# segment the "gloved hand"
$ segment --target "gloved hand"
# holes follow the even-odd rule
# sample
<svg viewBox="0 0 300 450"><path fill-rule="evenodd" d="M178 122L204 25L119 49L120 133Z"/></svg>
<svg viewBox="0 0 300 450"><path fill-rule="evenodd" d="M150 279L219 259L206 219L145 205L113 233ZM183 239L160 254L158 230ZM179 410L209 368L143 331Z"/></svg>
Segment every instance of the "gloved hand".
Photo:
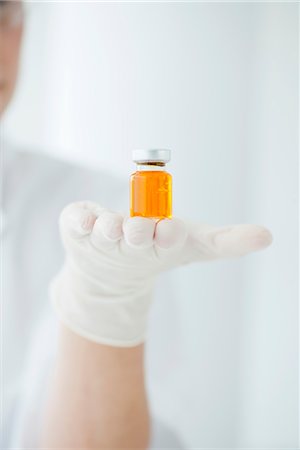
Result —
<svg viewBox="0 0 300 450"><path fill-rule="evenodd" d="M205 261L218 259L239 257L253 251L262 249L271 243L272 239L270 232L261 226L253 225L240 225L217 227L205 224L190 224L175 218L157 221L140 217L125 218L120 214L111 211L91 202L80 202L68 205L62 212L60 218L60 230L66 253L65 265L51 284L51 297L60 320L76 333L96 342L116 346L134 346L144 341L146 329L147 313L151 303L152 291L156 275L160 272L171 268L196 261Z"/></svg>

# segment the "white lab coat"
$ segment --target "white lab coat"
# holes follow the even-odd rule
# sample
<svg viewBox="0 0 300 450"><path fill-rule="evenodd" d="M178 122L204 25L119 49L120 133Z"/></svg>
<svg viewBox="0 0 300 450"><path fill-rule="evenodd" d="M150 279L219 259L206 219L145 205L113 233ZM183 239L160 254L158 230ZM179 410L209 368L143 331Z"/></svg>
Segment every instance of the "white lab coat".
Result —
<svg viewBox="0 0 300 450"><path fill-rule="evenodd" d="M1 448L36 448L40 414L47 390L47 382L56 353L57 321L48 298L48 284L61 265L63 260L63 252L59 236L57 221L60 211L69 202L81 200L92 200L114 210L124 211L127 207L127 180L121 181L108 173L90 170L55 159L42 153L20 151L10 144L2 142L1 149L2 166L1 203L2 302L2 366L3 424ZM154 420L152 448L160 447L179 448L179 442L168 429ZM162 296L166 297L169 288L161 286L160 291ZM160 334L159 327L155 326L156 336Z"/></svg>

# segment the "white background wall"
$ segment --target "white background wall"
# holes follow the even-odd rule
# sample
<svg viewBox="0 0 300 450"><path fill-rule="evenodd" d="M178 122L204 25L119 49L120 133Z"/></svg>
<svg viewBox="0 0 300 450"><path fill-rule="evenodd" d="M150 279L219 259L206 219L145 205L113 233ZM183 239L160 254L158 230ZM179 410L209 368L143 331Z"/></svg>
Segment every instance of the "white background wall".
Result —
<svg viewBox="0 0 300 450"><path fill-rule="evenodd" d="M149 367L149 386L153 411L178 430L188 447L201 448L298 448L298 341L297 264L298 199L297 195L298 43L298 5L294 3L138 3L38 2L31 4L24 41L22 70L16 95L4 122L4 128L16 141L86 165L107 168L126 178L133 169L130 159L131 149L141 147L167 147L173 149L173 159L170 169L174 175L174 213L182 217L220 224L248 222L262 224L272 229L275 241L271 248L238 261L223 262L185 268L170 276L172 298L167 299L164 308L173 311L165 329L176 343L174 369L164 367L163 356L157 356L157 368ZM157 340L149 345L149 352L155 353L161 344L168 352L168 344L159 343L167 320L162 316Z"/></svg>

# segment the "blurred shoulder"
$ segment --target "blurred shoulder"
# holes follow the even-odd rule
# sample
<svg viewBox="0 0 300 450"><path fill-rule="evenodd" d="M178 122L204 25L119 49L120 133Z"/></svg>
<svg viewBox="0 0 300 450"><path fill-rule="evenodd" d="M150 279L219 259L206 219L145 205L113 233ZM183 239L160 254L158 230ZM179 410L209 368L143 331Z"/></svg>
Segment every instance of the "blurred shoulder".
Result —
<svg viewBox="0 0 300 450"><path fill-rule="evenodd" d="M128 181L107 170L95 169L83 166L78 163L71 162L64 160L38 149L31 149L10 145L8 160L13 161L12 167L12 171L17 172L24 181L24 185L38 190L43 193L43 197L58 197L62 204L72 201L91 200L102 204L110 208L120 207L124 204L128 186Z"/></svg>

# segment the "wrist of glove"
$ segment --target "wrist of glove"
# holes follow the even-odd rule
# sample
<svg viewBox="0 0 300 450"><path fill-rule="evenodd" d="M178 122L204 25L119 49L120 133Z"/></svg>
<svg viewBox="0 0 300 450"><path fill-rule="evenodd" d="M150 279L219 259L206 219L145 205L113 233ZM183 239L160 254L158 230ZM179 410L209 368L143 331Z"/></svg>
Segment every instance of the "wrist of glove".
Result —
<svg viewBox="0 0 300 450"><path fill-rule="evenodd" d="M61 270L50 285L50 297L58 316L64 324L76 333L90 340L107 345L128 347L137 345L145 341L148 311L151 304L153 287L157 274L170 268L193 262L237 257L265 247L271 243L272 238L270 232L261 226L253 225L239 225L223 227L216 227L205 224L189 224L178 219L165 219L160 221L139 217L125 218L120 214L111 211L91 202L79 202L68 205L61 213L59 222L61 235L66 254L65 262Z"/></svg>

